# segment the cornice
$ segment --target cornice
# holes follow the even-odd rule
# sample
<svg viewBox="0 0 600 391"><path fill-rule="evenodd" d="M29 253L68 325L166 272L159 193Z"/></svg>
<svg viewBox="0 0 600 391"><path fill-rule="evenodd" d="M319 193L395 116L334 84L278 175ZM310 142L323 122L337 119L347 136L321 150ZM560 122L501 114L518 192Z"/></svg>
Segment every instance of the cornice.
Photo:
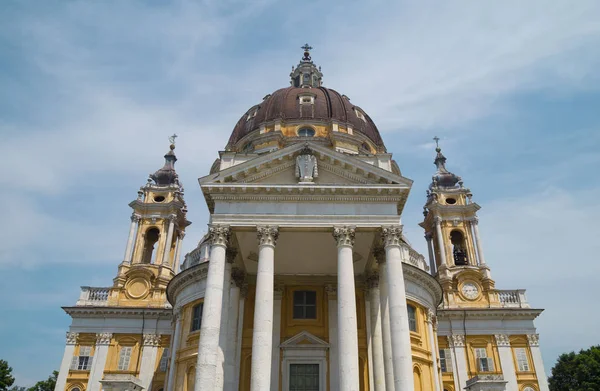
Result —
<svg viewBox="0 0 600 391"><path fill-rule="evenodd" d="M206 278L208 274L208 270L209 262L205 262L184 270L176 275L169 283L167 287L167 299L175 308L175 301L180 291L188 285Z"/></svg>
<svg viewBox="0 0 600 391"><path fill-rule="evenodd" d="M80 306L75 307L62 307L65 312L72 317L143 317L147 319L170 319L172 316L172 308L159 308L137 307L102 307Z"/></svg>
<svg viewBox="0 0 600 391"><path fill-rule="evenodd" d="M411 281L415 283L419 286L427 290L431 295L434 299L434 305L436 302L438 306L442 303L443 299L443 290L441 286L437 280L432 276L428 273L422 270L415 266L406 263L402 263L403 268L403 272L405 279Z"/></svg>
<svg viewBox="0 0 600 391"><path fill-rule="evenodd" d="M532 320L538 317L543 311L543 309L511 308L485 308L481 309L437 309L437 315L439 320L460 320L467 319L471 320L488 319L525 319Z"/></svg>

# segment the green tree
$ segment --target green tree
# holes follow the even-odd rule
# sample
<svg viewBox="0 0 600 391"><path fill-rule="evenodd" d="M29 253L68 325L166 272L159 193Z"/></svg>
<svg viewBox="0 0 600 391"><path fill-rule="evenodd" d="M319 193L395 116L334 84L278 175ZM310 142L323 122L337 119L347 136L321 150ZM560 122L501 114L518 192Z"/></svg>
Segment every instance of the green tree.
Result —
<svg viewBox="0 0 600 391"><path fill-rule="evenodd" d="M9 390L10 391L27 391L27 387L20 386L16 385L12 386Z"/></svg>
<svg viewBox="0 0 600 391"><path fill-rule="evenodd" d="M587 350L582 350L578 353L573 352L561 355L552 370L552 375L549 379L549 387L551 391L595 391L600 390L600 345L598 346L593 346Z"/></svg>
<svg viewBox="0 0 600 391"><path fill-rule="evenodd" d="M28 391L54 391L56 384L58 373L58 371L53 371L53 374L46 380L37 382L34 386L29 388Z"/></svg>
<svg viewBox="0 0 600 391"><path fill-rule="evenodd" d="M11 387L15 380L11 374L13 369L8 365L8 362L4 360L0 360L0 391L7 391Z"/></svg>

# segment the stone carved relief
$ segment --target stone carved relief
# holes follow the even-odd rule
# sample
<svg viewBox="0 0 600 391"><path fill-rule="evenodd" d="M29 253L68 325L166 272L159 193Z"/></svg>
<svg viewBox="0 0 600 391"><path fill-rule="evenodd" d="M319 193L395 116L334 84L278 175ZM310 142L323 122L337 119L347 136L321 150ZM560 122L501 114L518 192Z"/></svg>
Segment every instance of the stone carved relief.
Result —
<svg viewBox="0 0 600 391"><path fill-rule="evenodd" d="M66 344L69 345L76 345L78 341L78 338L79 334L75 332L67 332L66 335Z"/></svg>
<svg viewBox="0 0 600 391"><path fill-rule="evenodd" d="M535 347L539 346L539 334L528 334L527 337L529 345Z"/></svg>
<svg viewBox="0 0 600 391"><path fill-rule="evenodd" d="M275 247L278 237L279 231L277 226L258 226L257 229L257 235L259 247L260 246L266 245Z"/></svg>
<svg viewBox="0 0 600 391"><path fill-rule="evenodd" d="M496 334L495 337L496 343L498 347L510 347L510 340L508 335L504 334Z"/></svg>
<svg viewBox="0 0 600 391"><path fill-rule="evenodd" d="M343 226L345 227L334 227L333 235L337 243L337 246L348 246L352 247L354 245L355 233L355 228L353 227Z"/></svg>
<svg viewBox="0 0 600 391"><path fill-rule="evenodd" d="M209 228L210 241L212 245L216 245L227 246L231 232L229 226L211 225Z"/></svg>
<svg viewBox="0 0 600 391"><path fill-rule="evenodd" d="M460 334L453 334L450 336L448 336L448 340L451 347L464 347L465 345L465 336Z"/></svg>
<svg viewBox="0 0 600 391"><path fill-rule="evenodd" d="M103 333L97 333L96 336L96 345L109 345L111 341L112 337L112 333L109 333L105 332Z"/></svg>
<svg viewBox="0 0 600 391"><path fill-rule="evenodd" d="M296 176L299 180L299 183L313 183L313 179L318 177L318 169L317 160L310 149L306 147L300 153L296 158L296 165L295 172Z"/></svg>
<svg viewBox="0 0 600 391"><path fill-rule="evenodd" d="M157 347L160 346L160 335L153 333L148 333L143 335L143 346L153 346Z"/></svg>
<svg viewBox="0 0 600 391"><path fill-rule="evenodd" d="M384 247L394 246L398 246L402 244L402 225L392 226L382 227L381 234L382 242L383 240Z"/></svg>

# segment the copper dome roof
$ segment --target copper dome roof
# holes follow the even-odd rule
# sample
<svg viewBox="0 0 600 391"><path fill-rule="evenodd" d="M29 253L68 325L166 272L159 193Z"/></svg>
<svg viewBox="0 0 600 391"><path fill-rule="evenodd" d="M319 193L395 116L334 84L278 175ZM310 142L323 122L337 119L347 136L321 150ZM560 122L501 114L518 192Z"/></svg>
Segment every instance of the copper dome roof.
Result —
<svg viewBox="0 0 600 391"><path fill-rule="evenodd" d="M340 94L335 90L323 87L316 87L308 88L290 86L290 87L280 89L269 95L258 105L242 116L234 128L228 143L229 148L234 146L238 141L251 132L259 128L260 124L276 120L282 120L286 121L293 120L320 121L337 121L341 124L350 124L355 132L360 132L374 143L378 148L385 149L382 139L376 126L368 115L361 109L350 102L349 98ZM306 113L302 114L299 108L299 96L307 94L314 95L314 111L310 115ZM364 116L364 120L357 116L355 108L359 110ZM249 114L253 114L256 111L252 118L248 119Z"/></svg>

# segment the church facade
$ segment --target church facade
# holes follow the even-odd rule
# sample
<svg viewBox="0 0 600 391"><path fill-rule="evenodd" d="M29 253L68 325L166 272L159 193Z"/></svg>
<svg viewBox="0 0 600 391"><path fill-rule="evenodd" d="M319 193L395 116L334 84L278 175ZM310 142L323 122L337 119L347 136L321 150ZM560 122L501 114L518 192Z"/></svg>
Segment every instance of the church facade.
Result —
<svg viewBox="0 0 600 391"><path fill-rule="evenodd" d="M471 390L548 391L534 320L543 310L531 308L523 290L499 290L495 286L479 232L476 204L461 178L448 170L440 147L436 148L435 170L425 203L422 226L428 248L426 257L414 250L403 233L401 215L413 181L403 176L370 117L344 95L323 86L321 69L312 62L309 45L304 45L304 56L290 75L290 86L271 93L242 116L209 173L198 180L210 212L209 231L181 263L180 249L188 222L184 192L175 170L174 138L163 167L153 174L130 205L133 210L125 253L111 287L83 287L77 304L63 308L72 319L55 391L198 391L202 390L251 391L346 391Z"/></svg>

